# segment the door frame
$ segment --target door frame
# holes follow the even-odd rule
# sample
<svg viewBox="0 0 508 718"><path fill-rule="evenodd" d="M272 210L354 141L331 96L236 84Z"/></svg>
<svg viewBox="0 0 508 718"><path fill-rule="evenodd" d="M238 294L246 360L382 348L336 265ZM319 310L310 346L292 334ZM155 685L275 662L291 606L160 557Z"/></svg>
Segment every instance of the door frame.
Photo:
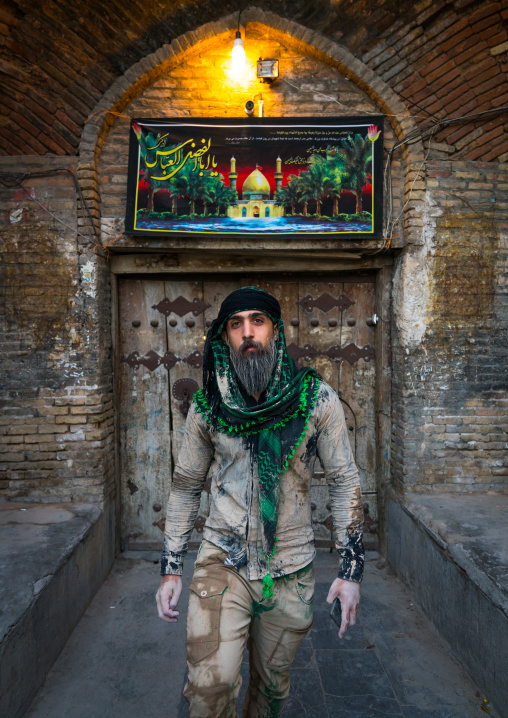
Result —
<svg viewBox="0 0 508 718"><path fill-rule="evenodd" d="M230 253L226 255L222 253L165 254L154 252L112 255L110 265L112 288L112 341L114 385L115 443L114 465L115 483L116 551L120 552L120 513L121 509L119 408L120 404L120 377L118 282L118 277L160 279L177 281L246 274L287 275L304 277L320 275L332 282L336 274L338 280L344 281L345 275L358 277L375 274L375 312L378 318L375 345L375 398L376 476L378 511L378 534L380 551L385 554L386 542L385 522L387 495L391 482L391 376L392 372L391 351L391 299L393 254L387 253L364 258L344 252L293 252L288 258L288 253L268 252L242 255ZM368 534L365 543L369 547Z"/></svg>

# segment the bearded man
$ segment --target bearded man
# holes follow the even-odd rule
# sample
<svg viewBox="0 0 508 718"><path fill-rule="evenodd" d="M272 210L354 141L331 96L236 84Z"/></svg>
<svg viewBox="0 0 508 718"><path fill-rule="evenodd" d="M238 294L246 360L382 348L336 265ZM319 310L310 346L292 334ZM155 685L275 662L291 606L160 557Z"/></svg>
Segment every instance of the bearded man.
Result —
<svg viewBox="0 0 508 718"><path fill-rule="evenodd" d="M211 478L211 503L191 585L187 621L187 651L188 681L184 690L191 718L234 718L237 714L236 702L241 684L240 670L246 638L249 652L250 679L242 714L244 718L279 717L289 693L289 670L297 651L312 624L314 584L312 564L315 552L310 503L310 484L317 459L322 465L329 487L340 562L327 599L330 604L338 596L343 609L339 637L355 622L363 568L362 521L363 509L359 478L347 435L343 411L337 394L310 368L298 370L287 353L279 302L265 291L248 287L232 292L223 302L218 316L209 329L204 352L203 390L196 394L187 419L183 443L176 466L168 505L161 571L163 577L156 597L160 617L169 622L177 621L182 567L206 478Z"/></svg>

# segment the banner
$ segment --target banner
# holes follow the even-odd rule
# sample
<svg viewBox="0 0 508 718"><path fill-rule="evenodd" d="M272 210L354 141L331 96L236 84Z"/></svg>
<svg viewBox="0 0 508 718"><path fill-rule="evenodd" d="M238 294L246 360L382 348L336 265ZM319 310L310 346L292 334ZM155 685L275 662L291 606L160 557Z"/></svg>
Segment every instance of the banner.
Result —
<svg viewBox="0 0 508 718"><path fill-rule="evenodd" d="M331 235L346 239L382 237L382 182L383 116L337 118L319 118L171 119L136 119L131 122L126 233L148 235L158 233L242 235L292 235L296 234Z"/></svg>

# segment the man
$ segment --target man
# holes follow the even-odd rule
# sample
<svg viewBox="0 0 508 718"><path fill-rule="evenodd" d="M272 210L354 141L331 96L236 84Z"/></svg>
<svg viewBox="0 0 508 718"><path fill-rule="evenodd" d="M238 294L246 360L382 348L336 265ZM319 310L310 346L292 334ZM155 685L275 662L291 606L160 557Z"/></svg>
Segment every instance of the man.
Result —
<svg viewBox="0 0 508 718"><path fill-rule="evenodd" d="M160 617L169 622L177 621L183 562L206 477L211 476L211 504L190 590L187 629L188 681L184 690L191 718L237 717L236 702L241 685L240 669L245 642L248 635L250 681L243 709L244 718L279 717L289 692L289 670L299 646L312 625L314 582L312 564L315 553L310 504L310 486L316 460L320 460L329 486L340 561L339 576L331 585L327 600L330 604L338 596L343 610L339 637L355 622L363 567L362 523L363 509L359 479L347 435L343 411L337 395L311 368L298 371L287 353L279 302L267 292L248 286L228 295L208 333L204 353L204 389L196 394L188 418L168 504L161 570L163 577L156 597Z"/></svg>

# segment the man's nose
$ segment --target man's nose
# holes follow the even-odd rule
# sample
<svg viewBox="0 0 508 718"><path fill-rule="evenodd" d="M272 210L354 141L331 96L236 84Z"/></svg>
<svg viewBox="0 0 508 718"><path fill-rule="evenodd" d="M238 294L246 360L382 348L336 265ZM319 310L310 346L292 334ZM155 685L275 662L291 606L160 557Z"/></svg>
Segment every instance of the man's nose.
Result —
<svg viewBox="0 0 508 718"><path fill-rule="evenodd" d="M248 321L246 321L243 326L243 337L244 339L251 338L254 336L253 325Z"/></svg>

